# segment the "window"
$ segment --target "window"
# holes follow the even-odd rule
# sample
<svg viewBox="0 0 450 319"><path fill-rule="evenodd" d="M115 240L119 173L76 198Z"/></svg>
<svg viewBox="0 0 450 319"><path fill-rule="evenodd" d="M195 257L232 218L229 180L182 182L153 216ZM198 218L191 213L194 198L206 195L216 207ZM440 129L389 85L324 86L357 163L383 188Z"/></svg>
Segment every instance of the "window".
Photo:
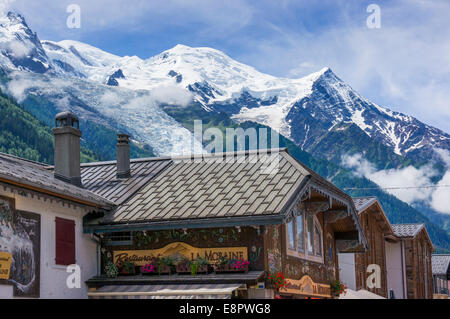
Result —
<svg viewBox="0 0 450 319"><path fill-rule="evenodd" d="M306 219L307 223L307 240L308 246L307 248L308 254L314 255L314 231L313 216L310 214L308 214Z"/></svg>
<svg viewBox="0 0 450 319"><path fill-rule="evenodd" d="M297 216L296 222L297 226L297 251L303 253L304 253L305 240L304 235L304 222L303 213L301 213L301 214Z"/></svg>
<svg viewBox="0 0 450 319"><path fill-rule="evenodd" d="M75 221L56 217L55 222L55 244L56 248L55 251L55 264L60 265L69 265L75 263Z"/></svg>
<svg viewBox="0 0 450 319"><path fill-rule="evenodd" d="M315 248L315 255L318 256L322 256L322 234L320 230L320 228L317 222L315 224L314 238Z"/></svg>
<svg viewBox="0 0 450 319"><path fill-rule="evenodd" d="M289 249L295 250L295 228L294 221L292 221L288 223L288 234L289 242L288 240Z"/></svg>
<svg viewBox="0 0 450 319"><path fill-rule="evenodd" d="M287 224L287 242L288 254L301 258L319 262L323 262L323 241L322 237L323 235L320 223L315 215L304 212L296 213L296 218Z"/></svg>

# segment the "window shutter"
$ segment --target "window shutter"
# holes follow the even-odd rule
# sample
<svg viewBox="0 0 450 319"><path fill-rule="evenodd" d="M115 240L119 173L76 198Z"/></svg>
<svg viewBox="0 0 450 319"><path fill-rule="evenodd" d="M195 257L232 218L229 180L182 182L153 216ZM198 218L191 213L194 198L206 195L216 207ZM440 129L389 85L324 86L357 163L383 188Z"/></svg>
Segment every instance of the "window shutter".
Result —
<svg viewBox="0 0 450 319"><path fill-rule="evenodd" d="M55 263L59 265L69 265L75 263L75 221L56 217L55 222L56 226L55 235L56 245L55 258Z"/></svg>

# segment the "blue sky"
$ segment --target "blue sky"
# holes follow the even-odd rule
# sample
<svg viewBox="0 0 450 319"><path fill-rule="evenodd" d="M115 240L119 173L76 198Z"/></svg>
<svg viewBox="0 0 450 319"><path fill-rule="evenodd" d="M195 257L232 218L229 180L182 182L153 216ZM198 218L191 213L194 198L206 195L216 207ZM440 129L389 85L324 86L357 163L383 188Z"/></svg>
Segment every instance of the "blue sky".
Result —
<svg viewBox="0 0 450 319"><path fill-rule="evenodd" d="M58 40L69 39L81 41L118 55L136 55L142 58L148 58L179 43L191 46L209 46L223 51L236 60L253 66L260 71L277 76L290 77L301 77L328 65L340 77L365 97L380 105L414 116L426 123L450 133L450 0L400 0L396 1L334 0L309 1L273 0L248 1L244 0L217 1L213 0L177 0L155 1L133 0L129 1L109 0L0 0L8 6L22 13L41 39ZM81 9L81 29L69 29L66 25L68 4L77 3ZM381 8L381 29L369 29L366 24L368 4L376 3Z"/></svg>

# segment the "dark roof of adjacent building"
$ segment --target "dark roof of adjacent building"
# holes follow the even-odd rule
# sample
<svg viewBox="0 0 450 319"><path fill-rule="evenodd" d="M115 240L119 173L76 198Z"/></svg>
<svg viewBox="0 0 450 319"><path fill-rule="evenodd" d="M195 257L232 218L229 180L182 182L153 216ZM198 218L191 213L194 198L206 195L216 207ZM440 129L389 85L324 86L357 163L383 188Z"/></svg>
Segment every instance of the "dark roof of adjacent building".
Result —
<svg viewBox="0 0 450 319"><path fill-rule="evenodd" d="M360 212L374 203L377 202L377 198L372 196L370 197L359 197L353 198L353 201L358 212Z"/></svg>
<svg viewBox="0 0 450 319"><path fill-rule="evenodd" d="M432 271L433 275L446 275L450 270L450 254L435 254L437 255L432 255L431 262L432 260Z"/></svg>
<svg viewBox="0 0 450 319"><path fill-rule="evenodd" d="M48 171L48 167L44 164L22 159L8 154L0 153L0 181L22 187L40 191L56 196L62 196L67 199L88 204L92 204L103 207L111 207L112 203L104 198L85 189L78 187L55 178L52 172Z"/></svg>
<svg viewBox="0 0 450 319"><path fill-rule="evenodd" d="M393 224L391 225L395 235L398 237L414 237L426 226L422 223L418 223L420 224Z"/></svg>
<svg viewBox="0 0 450 319"><path fill-rule="evenodd" d="M112 202L117 205L120 205L141 188L154 177L173 162L168 158L148 158L144 159L131 159L130 164L131 176L126 178L117 178L117 174L116 161L89 163L85 164L81 164L81 175L83 187Z"/></svg>

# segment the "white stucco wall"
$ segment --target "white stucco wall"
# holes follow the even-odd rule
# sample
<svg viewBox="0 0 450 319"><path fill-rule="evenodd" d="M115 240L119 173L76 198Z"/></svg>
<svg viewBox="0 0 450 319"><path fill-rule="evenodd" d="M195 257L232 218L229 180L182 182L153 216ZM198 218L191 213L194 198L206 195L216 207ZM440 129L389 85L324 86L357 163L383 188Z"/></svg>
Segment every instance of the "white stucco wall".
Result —
<svg viewBox="0 0 450 319"><path fill-rule="evenodd" d="M1 187L0 192L0 196L11 197L15 199L16 209L40 214L41 218L41 235L40 258L40 298L87 298L87 288L84 282L97 273L97 250L96 243L90 239L89 235L83 234L82 225L82 216L88 212L88 209L83 207L70 205L70 207L54 201L39 199L36 196L32 199L30 195L26 197L6 191ZM66 272L66 266L55 265L55 217L59 217L67 219L71 219L75 221L75 231L76 263L81 267L81 288L69 289L66 284L67 277L71 274ZM12 286L0 285L0 298L13 298L13 291Z"/></svg>
<svg viewBox="0 0 450 319"><path fill-rule="evenodd" d="M355 264L355 255L352 253L339 253L338 255L339 269L339 277L340 279L349 289L356 290Z"/></svg>
<svg viewBox="0 0 450 319"><path fill-rule="evenodd" d="M387 281L388 294L393 288L396 299L404 299L404 272L402 268L404 264L402 261L401 242L393 243L385 242L386 254Z"/></svg>

